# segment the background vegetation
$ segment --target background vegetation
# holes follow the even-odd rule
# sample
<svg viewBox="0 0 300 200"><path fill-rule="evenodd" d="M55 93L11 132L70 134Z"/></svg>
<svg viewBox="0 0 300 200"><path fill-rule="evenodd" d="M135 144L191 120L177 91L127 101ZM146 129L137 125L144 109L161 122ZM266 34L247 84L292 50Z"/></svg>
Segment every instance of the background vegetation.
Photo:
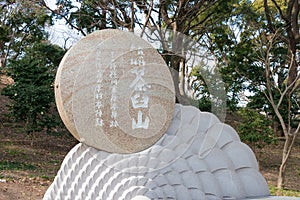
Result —
<svg viewBox="0 0 300 200"><path fill-rule="evenodd" d="M183 53L179 55L175 53L178 45L182 45L184 41L178 33L185 34L197 42L201 48L205 48L215 59L216 70L221 74L227 98L227 112L242 119L232 123L239 131L241 138L255 148L260 147L273 142L277 139L284 140L281 162L278 171L278 177L277 188L285 188L285 170L291 155L292 150L300 130L299 100L300 96L300 70L299 63L300 59L299 0L230 0L226 1L218 0L207 1L203 0L181 0L177 1L169 0L132 0L128 1L118 0L107 1L91 0L57 0L55 9L43 0L0 1L0 58L1 64L0 73L8 76L15 80L13 84L6 87L2 94L7 96L12 100L10 106L10 114L16 120L23 120L25 124L25 129L29 134L45 129L49 130L59 128L58 116L54 110L53 83L56 70L61 59L66 50L64 43L60 47L51 43L47 30L58 20L63 20L67 27L77 31L80 35L84 36L96 30L111 28L115 28L133 32L140 31L140 36L151 38L153 34L161 33L162 28L174 31L173 40L158 34L157 38L162 48L160 52L168 65L178 73L174 78L178 101L182 102L188 91L197 93L198 107L203 110L210 110L215 98L209 91L207 77L203 77L205 63L201 66L190 66L187 61L187 54ZM193 80L193 85L189 85L188 80ZM170 44L168 41L177 41ZM296 171L294 176L299 176ZM15 162L16 167L20 166Z"/></svg>

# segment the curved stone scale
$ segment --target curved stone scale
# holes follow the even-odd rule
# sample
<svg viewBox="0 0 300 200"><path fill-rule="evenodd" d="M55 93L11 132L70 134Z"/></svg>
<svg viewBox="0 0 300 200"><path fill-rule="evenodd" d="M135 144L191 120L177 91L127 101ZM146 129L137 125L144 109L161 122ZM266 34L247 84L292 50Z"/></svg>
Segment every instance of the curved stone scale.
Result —
<svg viewBox="0 0 300 200"><path fill-rule="evenodd" d="M44 196L44 200L69 200L100 199L104 200L127 199L131 200L168 199L180 200L193 199L197 200L206 199L210 200L255 198L269 196L268 185L258 170L256 158L253 153L245 144L241 143L237 134L231 127L222 123L211 113L201 112L193 107L176 105L173 120L168 130L158 142L141 152L130 154L118 154L101 151L81 143L74 147L65 158L59 171L54 181Z"/></svg>

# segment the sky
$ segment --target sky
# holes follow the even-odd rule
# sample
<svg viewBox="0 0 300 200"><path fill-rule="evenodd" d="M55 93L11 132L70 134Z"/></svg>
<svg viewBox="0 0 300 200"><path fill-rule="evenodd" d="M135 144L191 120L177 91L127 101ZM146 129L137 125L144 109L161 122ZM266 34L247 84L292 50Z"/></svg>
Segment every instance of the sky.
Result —
<svg viewBox="0 0 300 200"><path fill-rule="evenodd" d="M68 27L63 19L60 20L56 19L53 26L49 26L47 29L50 35L50 39L51 43L56 44L64 48L69 48L74 44L81 38L84 37L78 33L78 31L71 29ZM56 0L45 0L46 3L51 9L55 9L57 7L56 4Z"/></svg>
<svg viewBox="0 0 300 200"><path fill-rule="evenodd" d="M48 31L50 35L50 40L53 44L57 44L64 48L69 48L74 44L80 39L83 37L78 31L70 29L66 24L65 20L61 19L62 20L56 20L54 26L48 27ZM58 0L45 0L46 3L51 9L55 10L57 8L56 1ZM142 24L144 19L143 14L139 13L137 13L138 18L142 19ZM139 26L135 31L136 34L139 35L140 30ZM80 8L80 3L73 1L74 5L78 4L76 5Z"/></svg>

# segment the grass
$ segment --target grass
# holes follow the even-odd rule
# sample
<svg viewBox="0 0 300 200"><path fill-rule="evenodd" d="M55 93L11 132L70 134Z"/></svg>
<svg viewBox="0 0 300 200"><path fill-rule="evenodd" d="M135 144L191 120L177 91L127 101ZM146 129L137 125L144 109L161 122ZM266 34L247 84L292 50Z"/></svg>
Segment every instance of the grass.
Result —
<svg viewBox="0 0 300 200"><path fill-rule="evenodd" d="M46 180L50 180L49 181L53 179L55 177L50 177L47 175L44 175L40 176L40 177Z"/></svg>
<svg viewBox="0 0 300 200"><path fill-rule="evenodd" d="M16 149L8 149L8 153L7 151L8 155L12 156L16 156L22 154L24 154L22 150Z"/></svg>
<svg viewBox="0 0 300 200"><path fill-rule="evenodd" d="M49 163L54 164L60 164L62 162L59 160L50 160Z"/></svg>
<svg viewBox="0 0 300 200"><path fill-rule="evenodd" d="M287 196L300 197L300 191L293 190L283 189L279 189L274 186L270 185L269 186L269 187L271 195L282 196Z"/></svg>
<svg viewBox="0 0 300 200"><path fill-rule="evenodd" d="M33 164L29 164L13 161L0 161L0 171L5 170L32 170L32 171L36 169L36 166L32 165Z"/></svg>

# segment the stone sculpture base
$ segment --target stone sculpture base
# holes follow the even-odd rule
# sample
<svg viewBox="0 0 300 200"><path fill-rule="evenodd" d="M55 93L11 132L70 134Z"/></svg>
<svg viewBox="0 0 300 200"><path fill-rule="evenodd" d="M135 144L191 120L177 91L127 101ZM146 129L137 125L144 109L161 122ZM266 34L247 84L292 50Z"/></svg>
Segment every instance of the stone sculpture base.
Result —
<svg viewBox="0 0 300 200"><path fill-rule="evenodd" d="M262 196L266 199L273 199L277 197L269 197L268 185L258 169L258 165L254 154L248 146L241 142L234 129L218 120L212 113L200 112L196 107L176 105L173 121L167 132L155 145L141 152L130 154L117 154L100 151L81 143L74 147L66 157L53 183L44 195L44 200L62 199L60 200L73 199L104 199L136 199L185 199L258 199Z"/></svg>

